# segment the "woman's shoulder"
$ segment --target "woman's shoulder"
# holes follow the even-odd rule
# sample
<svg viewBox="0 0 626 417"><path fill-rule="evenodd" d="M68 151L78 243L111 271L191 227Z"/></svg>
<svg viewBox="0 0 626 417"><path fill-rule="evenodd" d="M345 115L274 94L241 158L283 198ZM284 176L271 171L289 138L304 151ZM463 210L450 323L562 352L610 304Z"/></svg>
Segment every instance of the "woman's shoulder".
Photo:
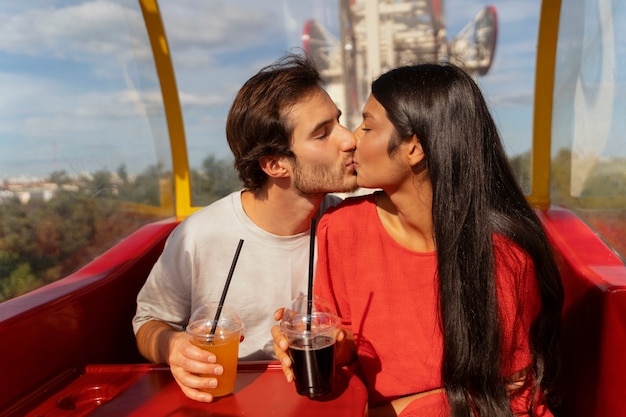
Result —
<svg viewBox="0 0 626 417"><path fill-rule="evenodd" d="M360 196L354 196L346 197L341 203L336 206L329 208L320 219L320 226L324 228L332 226L335 230L355 227L355 223L362 223L371 216L371 212L375 212L375 200L373 195L362 195Z"/></svg>
<svg viewBox="0 0 626 417"><path fill-rule="evenodd" d="M530 258L529 254L518 244L509 237L502 234L495 233L493 236L494 254L496 258L503 258L509 261L519 261L517 262L525 261Z"/></svg>
<svg viewBox="0 0 626 417"><path fill-rule="evenodd" d="M341 235L346 233L351 235L361 228L364 223L369 223L372 216L376 214L375 205L375 198L372 193L367 195L353 196L346 197L341 203L334 207L329 208L320 219L319 223L318 230L323 232L327 230L332 233Z"/></svg>
<svg viewBox="0 0 626 417"><path fill-rule="evenodd" d="M494 257L497 269L501 273L506 271L510 274L518 278L529 274L534 275L535 268L532 258L526 250L507 236L499 235L494 235Z"/></svg>

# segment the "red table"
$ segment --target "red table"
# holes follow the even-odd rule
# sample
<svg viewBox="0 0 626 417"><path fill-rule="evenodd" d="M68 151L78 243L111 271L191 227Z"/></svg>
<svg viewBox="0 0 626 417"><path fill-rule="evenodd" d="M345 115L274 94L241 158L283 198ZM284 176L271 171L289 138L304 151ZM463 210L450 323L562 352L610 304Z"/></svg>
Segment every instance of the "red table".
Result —
<svg viewBox="0 0 626 417"><path fill-rule="evenodd" d="M245 416L263 417L268 416L294 417L321 416L365 416L367 404L366 389L361 381L346 370L338 369L333 393L323 400L312 400L297 394L294 385L286 382L278 363L240 363L234 393L210 403L200 403L186 398L171 375L169 368L159 365L146 364L130 365L89 365L84 374L29 413L31 417L93 416L208 417Z"/></svg>

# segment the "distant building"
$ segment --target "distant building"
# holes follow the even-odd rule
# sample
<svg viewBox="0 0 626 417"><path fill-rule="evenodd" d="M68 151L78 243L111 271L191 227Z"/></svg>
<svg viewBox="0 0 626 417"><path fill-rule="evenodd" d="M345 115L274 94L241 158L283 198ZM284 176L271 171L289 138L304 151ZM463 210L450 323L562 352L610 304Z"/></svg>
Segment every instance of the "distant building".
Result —
<svg viewBox="0 0 626 417"><path fill-rule="evenodd" d="M55 196L59 188L58 184L42 181L44 180L24 177L20 177L15 179L13 178L3 181L3 188L0 192L0 204L5 204L10 201L16 199L22 204L26 204L33 200L47 202Z"/></svg>

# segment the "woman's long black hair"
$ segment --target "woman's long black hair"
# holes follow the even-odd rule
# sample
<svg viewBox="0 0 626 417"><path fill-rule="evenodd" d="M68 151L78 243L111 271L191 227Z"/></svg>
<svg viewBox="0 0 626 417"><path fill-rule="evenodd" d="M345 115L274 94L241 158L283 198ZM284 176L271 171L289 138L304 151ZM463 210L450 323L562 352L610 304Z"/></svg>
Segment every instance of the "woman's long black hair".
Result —
<svg viewBox="0 0 626 417"><path fill-rule="evenodd" d="M558 351L559 324L563 297L563 291L557 267L546 236L538 218L526 199L517 181L506 156L497 129L479 88L471 77L458 67L450 64L424 64L394 69L380 76L372 85L372 94L384 107L398 133L396 143L390 143L390 155L402 140L416 134L426 155L418 169L426 172L430 179L433 191L432 212L438 263L440 317L444 341L442 375L453 417L501 417L512 415L506 384L508 375L502 375L502 336L496 292L493 234L505 235L529 254L534 264L541 301L541 311L531 327L530 344L533 363L526 380L533 383L533 398L550 401L555 392L553 388L559 364Z"/></svg>

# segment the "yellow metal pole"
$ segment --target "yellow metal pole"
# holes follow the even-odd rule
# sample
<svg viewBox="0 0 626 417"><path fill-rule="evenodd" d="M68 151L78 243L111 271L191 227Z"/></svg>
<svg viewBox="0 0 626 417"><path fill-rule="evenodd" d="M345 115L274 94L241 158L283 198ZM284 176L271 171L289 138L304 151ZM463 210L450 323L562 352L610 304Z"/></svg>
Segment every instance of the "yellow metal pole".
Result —
<svg viewBox="0 0 626 417"><path fill-rule="evenodd" d="M545 211L550 205L550 183L551 137L553 106L553 100L556 54L561 4L561 0L542 0L537 47L537 55L535 75L535 85L533 138L531 156L531 182L532 190L528 200L534 205Z"/></svg>
<svg viewBox="0 0 626 417"><path fill-rule="evenodd" d="M193 211L191 207L191 191L188 160L183 119L172 61L158 5L156 0L140 0L141 7L152 49L162 93L170 141L174 179L175 215L180 218L185 217ZM172 188L167 186L161 188L161 193L167 192L164 188Z"/></svg>

